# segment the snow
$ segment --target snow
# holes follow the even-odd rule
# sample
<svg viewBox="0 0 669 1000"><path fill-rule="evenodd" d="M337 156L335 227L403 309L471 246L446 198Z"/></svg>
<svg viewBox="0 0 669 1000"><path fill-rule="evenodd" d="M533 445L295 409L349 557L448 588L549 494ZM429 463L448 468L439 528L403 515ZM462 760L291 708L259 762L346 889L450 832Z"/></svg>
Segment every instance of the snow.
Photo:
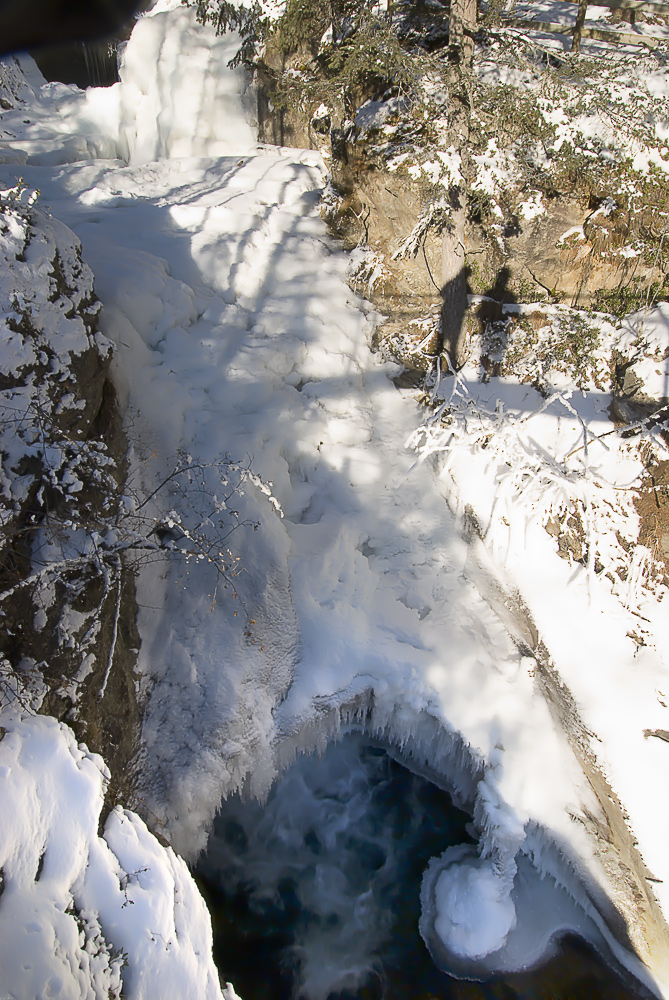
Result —
<svg viewBox="0 0 669 1000"><path fill-rule="evenodd" d="M509 156L497 148L497 139L491 138L488 142L488 146L485 152L479 156L474 156L473 158L478 167L473 189L493 197L498 195L502 183L512 176L512 167ZM502 215L499 207L495 214Z"/></svg>
<svg viewBox="0 0 669 1000"><path fill-rule="evenodd" d="M665 303L660 303L656 308L629 315L624 322L620 343L622 355L631 362L632 371L643 387L643 392L653 400L662 401L669 399L669 306Z"/></svg>
<svg viewBox="0 0 669 1000"><path fill-rule="evenodd" d="M516 923L516 914L513 902L505 892L490 864L481 864L477 858L476 862L443 869L440 873L435 886L436 904L438 915L435 921L436 932L447 947L460 956L476 959L498 950L503 944Z"/></svg>
<svg viewBox="0 0 669 1000"><path fill-rule="evenodd" d="M140 19L133 33L132 43L126 47L118 86L121 96L121 134L126 136L129 162L142 163L166 157L227 155L245 151L255 143L254 131L237 109L239 97L234 88L219 87L217 77L221 66L225 66L235 53L234 40L224 35L216 38L196 25L189 10L178 9ZM188 60L182 57L188 51Z"/></svg>
<svg viewBox="0 0 669 1000"><path fill-rule="evenodd" d="M638 546L631 564L620 542L636 540L638 523L631 487L641 482L644 466L637 443L614 434L607 414L611 398L592 383L579 390L560 372L552 371L543 401L535 389L500 378L479 382L476 351L458 378L443 381L450 418L443 429L436 417L412 438L422 455L438 452L442 457L441 471L455 509L473 512L489 554L517 589L565 682L576 699L581 719L599 741L599 758L630 814L646 864L659 871L665 863L657 800L651 788L663 756L643 730L666 727L666 708L659 696L666 674L666 589L653 580L650 555ZM651 394L661 399L663 344L668 331L666 309L663 305L643 315L649 349L635 369L644 373ZM545 526L559 511L579 511L588 547L583 562L555 558L555 544ZM609 327L608 335L622 353L639 348L640 317L629 317L621 331ZM664 456L667 448L659 438L654 444ZM641 645L633 640L640 627L644 635ZM658 897L666 903L663 886L657 886ZM509 308L531 312L531 306ZM538 376L528 371L528 381Z"/></svg>
<svg viewBox="0 0 669 1000"><path fill-rule="evenodd" d="M534 193L529 199L518 206L518 212L520 216L528 221L530 221L546 212L541 193Z"/></svg>
<svg viewBox="0 0 669 1000"><path fill-rule="evenodd" d="M358 110L355 117L355 125L363 133L369 131L380 129L391 119L398 116L407 104L398 98L393 98L385 101L375 100L366 101Z"/></svg>
<svg viewBox="0 0 669 1000"><path fill-rule="evenodd" d="M573 27L577 12L573 4L559 0L538 0L531 4L522 2L514 5L513 16L528 21L527 31L531 31L536 42L550 50L571 49L571 35L556 35L531 28L531 20L555 23ZM639 37L639 41L618 42L615 47L637 55L642 47L645 38L650 44L665 41L669 33L666 25L663 20L658 19L635 25L623 22L615 22L611 20L611 10L607 7L594 4L588 4L584 27L602 30L612 33L617 32ZM610 48L610 44L584 38L581 43L581 52L588 56L596 55L605 57Z"/></svg>
<svg viewBox="0 0 669 1000"><path fill-rule="evenodd" d="M636 520L627 488L640 480L641 465L622 440L608 438L607 393L575 386L547 363L540 375L555 390L546 398L519 381L480 382L476 366L434 388L451 396L429 421L390 380L397 368L374 357L367 346L378 317L347 287L347 264L317 214L325 167L316 152L258 147L243 102L244 78L226 69L235 41L193 26L193 11L176 6L142 18L125 50L121 84L103 93L53 85L21 84L19 108L2 114L1 175L8 188L15 183L15 162L44 205L79 236L102 303L101 329L116 346L114 371L132 442L130 482L147 497L186 453L203 469L203 493L166 486L150 510L173 511L187 530L200 530L220 483L216 463L224 456L249 462L254 476L227 503L237 511L223 533L210 524L212 546L224 546L240 569L233 588L207 559L143 567L138 580L140 663L146 707L143 735L143 793L174 847L190 859L203 847L220 799L241 786L261 798L293 753L321 746L352 720L446 781L473 814L479 837L477 852L434 859L425 891L424 935L435 951L447 947L468 973L482 957L490 969L537 959L557 929L570 926L614 947L575 876L605 884L579 819L598 806L536 685L536 664L505 596L518 591L601 748L607 775L624 802L666 911L669 870L662 839L667 807L656 795L664 744L643 738L643 728L669 728L656 688L666 689L662 593L636 584L644 567L612 589L596 575L594 543L583 567L560 559L544 522L553 513L577 505L590 538L633 537ZM18 718L0 745L24 828L6 819L2 840L12 872L23 872L11 933L40 928L35 974L42 984L63 975L60 954L75 956L71 977L85 964L68 898L81 908L102 957L88 978L115 989L118 948L128 952L127 996L217 996L208 920L182 860L156 842L132 813L115 811L97 836L102 770L54 722ZM643 326L660 372L668 318L660 307ZM35 878L39 851L59 845L51 896ZM553 838L564 845L564 857L552 865L566 892L534 865ZM493 192L503 165L493 139L481 165ZM525 949L534 898L552 918ZM637 649L629 636L643 612L645 648ZM450 149L438 168L452 179L459 167ZM61 784L73 790L68 815L56 802ZM34 771L52 758L53 778L39 782ZM472 514L482 529L482 541L471 530ZM375 123L386 110L368 109ZM635 348L631 331L620 342Z"/></svg>
<svg viewBox="0 0 669 1000"><path fill-rule="evenodd" d="M29 996L74 997L101 1000L122 995L137 998L198 996L215 999L222 996L211 954L211 928L209 915L183 860L168 848L163 848L138 817L117 807L107 819L102 837L97 834L108 771L101 758L78 746L69 728L45 716L36 716L6 708L0 714L3 736L0 742L0 780L3 808L0 817L0 867L3 876L0 912L0 961L3 997L20 998Z"/></svg>

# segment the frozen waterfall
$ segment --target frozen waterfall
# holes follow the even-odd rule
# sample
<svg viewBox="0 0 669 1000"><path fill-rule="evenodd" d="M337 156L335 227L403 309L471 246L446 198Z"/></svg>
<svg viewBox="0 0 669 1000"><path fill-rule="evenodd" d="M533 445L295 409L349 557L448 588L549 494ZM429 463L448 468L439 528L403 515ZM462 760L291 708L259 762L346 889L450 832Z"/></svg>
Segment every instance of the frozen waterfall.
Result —
<svg viewBox="0 0 669 1000"><path fill-rule="evenodd" d="M428 865L423 882L421 932L437 964L471 978L535 963L565 929L574 928L644 977L640 964L616 943L603 918L607 905L589 840L572 817L593 806L593 795L534 682L534 660L520 651L491 607L463 574L469 550L447 505L437 470L405 447L419 421L415 400L391 381L397 368L372 354L368 343L378 317L347 286L347 262L317 213L326 170L318 153L258 146L249 113L249 96L243 76L226 68L235 41L194 25L192 9L165 3L140 20L124 52L120 84L84 93L29 77L30 121L17 111L13 145L0 153L5 187L18 172L41 192L41 202L78 234L102 304L102 330L116 344L115 379L129 422L132 488L147 495L184 459L205 470L202 496L165 489L155 497L156 512L175 510L185 526L202 531L207 501L222 490L216 465L225 455L253 472L228 502L238 526L225 540L226 558L239 569L234 588L224 590L211 563L198 559L145 566L138 581L141 674L146 703L142 754L143 794L177 850L192 860L204 846L220 801L241 788L261 800L297 753L322 750L348 725L396 751L410 768L449 788L457 804L473 816L476 843L445 847Z"/></svg>

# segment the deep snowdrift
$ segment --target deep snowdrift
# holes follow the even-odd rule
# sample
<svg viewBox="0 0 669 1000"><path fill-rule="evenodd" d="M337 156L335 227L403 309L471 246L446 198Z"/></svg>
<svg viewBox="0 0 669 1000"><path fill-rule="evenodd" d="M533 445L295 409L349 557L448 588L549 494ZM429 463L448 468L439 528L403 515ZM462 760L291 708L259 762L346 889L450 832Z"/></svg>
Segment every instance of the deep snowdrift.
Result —
<svg viewBox="0 0 669 1000"><path fill-rule="evenodd" d="M176 848L191 858L202 847L220 798L243 784L261 796L295 750L323 745L349 717L450 782L458 799L472 811L480 838L476 852L448 853L430 866L424 889L424 935L436 951L451 950L461 973L533 961L552 932L572 923L600 942L609 936L574 874L583 875L594 895L604 879L579 819L598 806L534 682L535 660L514 644L505 626L466 576L471 550L445 500L447 488L430 462L419 463L406 447L421 425L414 403L390 381L395 369L372 355L367 345L375 319L346 285L346 260L330 239L316 212L325 169L317 153L256 147L239 97L244 82L224 67L235 45L192 26L192 11L179 8L143 18L126 49L121 85L85 94L54 84L18 94L25 103L3 117L2 176L22 175L80 238L102 302L102 331L116 344L115 377L128 413L133 487L150 493L184 455L204 468L205 493L165 490L155 501L238 560L239 573L228 590L207 558L145 568L139 579L141 662L147 704L144 729L144 792ZM222 540L206 509L220 502L215 464L224 455L247 462L275 496L251 484L229 501L241 526ZM645 810L656 780L640 772L651 744L639 735L634 764L644 836L662 824ZM643 667L640 718L647 727L669 728L653 689L658 666ZM520 885L536 885L544 907L557 915L527 952L533 890ZM562 581L574 628L588 633L591 611L567 574ZM534 863L557 876L583 907L559 911L566 894L540 877ZM546 832L562 845L572 867L546 847ZM653 854L654 874L662 879L667 859ZM628 711L627 686L611 710ZM593 650L601 683L607 684L606 665ZM522 536L527 521L522 510L512 525Z"/></svg>

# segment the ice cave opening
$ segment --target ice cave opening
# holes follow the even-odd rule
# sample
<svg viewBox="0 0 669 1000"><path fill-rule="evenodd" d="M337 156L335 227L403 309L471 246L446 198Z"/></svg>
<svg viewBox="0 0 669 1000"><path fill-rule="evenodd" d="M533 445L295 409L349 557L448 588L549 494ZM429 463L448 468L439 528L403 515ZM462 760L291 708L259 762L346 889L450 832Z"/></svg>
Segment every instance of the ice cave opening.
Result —
<svg viewBox="0 0 669 1000"><path fill-rule="evenodd" d="M522 998L538 1000L591 1000L595 997L632 1000L643 995L611 969L585 940L569 933L551 945L550 956L529 971L492 975L477 982L450 975L437 967L420 935L421 888L431 857L476 853L471 817L455 805L447 791L405 766L398 755L359 731L348 731L321 754L299 756L274 785L265 802L237 793L222 802L207 849L196 866L195 875L211 912L214 929L214 956L223 978L231 980L244 1000L396 1000L407 998ZM545 889L559 907L560 892L553 883Z"/></svg>

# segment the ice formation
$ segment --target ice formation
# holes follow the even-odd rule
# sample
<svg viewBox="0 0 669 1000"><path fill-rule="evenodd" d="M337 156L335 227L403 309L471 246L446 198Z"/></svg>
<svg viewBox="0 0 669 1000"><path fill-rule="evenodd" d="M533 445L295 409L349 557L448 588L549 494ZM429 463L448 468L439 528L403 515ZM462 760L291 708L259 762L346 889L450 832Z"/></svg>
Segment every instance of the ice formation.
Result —
<svg viewBox="0 0 669 1000"><path fill-rule="evenodd" d="M353 990L396 974L401 963L415 988L427 990L430 976L437 982L442 978L426 959L418 930L419 897L416 887L416 872L435 844L467 842L467 814L456 812L444 791L408 771L359 733L346 733L320 755L300 756L273 787L265 804L236 794L223 803L205 854L196 869L208 890L210 904L232 926L229 913L239 913L238 928L215 941L221 964L243 995L254 993L244 980L244 941L255 924L273 944L264 955L271 984L284 975L284 994L323 1000L346 989ZM239 897L248 899L248 913L235 909ZM416 964L428 982L418 982ZM401 986L393 980L394 992L402 995Z"/></svg>
<svg viewBox="0 0 669 1000"><path fill-rule="evenodd" d="M143 739L145 793L177 849L192 858L203 845L219 801L242 785L261 797L296 750L320 747L349 720L402 751L411 765L450 785L458 801L474 813L479 846L434 859L425 877L423 933L437 959L465 974L536 960L555 933L571 925L618 950L578 880L596 895L600 874L585 833L572 818L597 807L571 751L535 686L533 657L513 642L498 601L486 600L501 574L465 533L459 514L474 503L486 514L483 467L489 453L463 448L450 465L451 478L433 461L417 462L406 444L422 434L416 404L390 381L396 368L372 355L367 344L377 317L348 289L345 262L317 214L324 164L316 152L257 147L244 105L242 76L226 69L235 41L194 26L192 10L168 4L142 19L125 49L121 83L103 92L40 84L33 72L17 84L19 108L3 115L0 176L10 185L19 169L47 206L79 235L102 302L102 332L116 344L115 379L131 420L132 483L149 493L184 451L206 468L226 454L247 461L277 499L274 505L252 485L233 500L239 527L224 541L240 568L236 593L222 588L207 560L143 570L138 583L143 684L147 699ZM564 661L582 637L593 688L616 678L606 713L634 712L640 726L669 728L655 691L663 670L651 652L636 661L635 689L624 682L626 623L617 616L606 645L611 662L587 640L591 622L580 573L541 571L560 561L543 549L530 590L558 601L549 630ZM616 779L624 752L633 754L626 778L638 833L660 880L667 866L666 853L652 849L663 826L649 805L659 750L638 733L628 740L608 721L601 723ZM521 508L503 507L518 547L527 549L527 521ZM531 936L528 915L534 897L556 918ZM169 496L187 523L203 523L197 499ZM460 509L450 512L445 495L465 480ZM469 481L454 465L477 455ZM525 386L508 391L521 404ZM644 976L632 955L622 959ZM593 696L593 729L600 732ZM213 472L206 488L217 494Z"/></svg>

